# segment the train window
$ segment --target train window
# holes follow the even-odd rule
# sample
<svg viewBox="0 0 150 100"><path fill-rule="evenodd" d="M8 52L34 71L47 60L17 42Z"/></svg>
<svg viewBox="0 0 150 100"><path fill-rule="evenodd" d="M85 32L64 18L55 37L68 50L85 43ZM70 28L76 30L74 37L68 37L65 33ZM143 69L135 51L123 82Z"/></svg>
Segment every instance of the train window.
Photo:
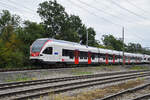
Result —
<svg viewBox="0 0 150 100"><path fill-rule="evenodd" d="M83 56L85 60L86 58L87 60L88 55L87 51L86 53L85 51L83 55L85 56Z"/></svg>
<svg viewBox="0 0 150 100"><path fill-rule="evenodd" d="M103 61L104 60L107 58L103 57Z"/></svg>
<svg viewBox="0 0 150 100"><path fill-rule="evenodd" d="M74 50L70 50L64 49L62 51L62 56L69 56L70 59L73 59L74 55Z"/></svg>
<svg viewBox="0 0 150 100"><path fill-rule="evenodd" d="M108 55L108 59L111 60L113 59L113 55Z"/></svg>
<svg viewBox="0 0 150 100"><path fill-rule="evenodd" d="M52 54L53 50L52 47L48 47L42 52L45 54Z"/></svg>
<svg viewBox="0 0 150 100"><path fill-rule="evenodd" d="M128 58L129 57L125 56L125 60L128 60Z"/></svg>
<svg viewBox="0 0 150 100"><path fill-rule="evenodd" d="M92 57L93 59L98 58L98 53L92 53Z"/></svg>
<svg viewBox="0 0 150 100"><path fill-rule="evenodd" d="M105 61L105 54L99 54L99 58L103 58Z"/></svg>
<svg viewBox="0 0 150 100"><path fill-rule="evenodd" d="M94 60L96 56L96 53L91 53L91 58Z"/></svg>
<svg viewBox="0 0 150 100"><path fill-rule="evenodd" d="M80 56L79 54L80 59L83 59L83 53L84 52L80 51Z"/></svg>
<svg viewBox="0 0 150 100"><path fill-rule="evenodd" d="M80 56L79 54L80 58L81 59L87 59L88 55L88 53L83 51L80 51Z"/></svg>
<svg viewBox="0 0 150 100"><path fill-rule="evenodd" d="M117 54L115 57L115 60L118 60L119 58L119 56Z"/></svg>
<svg viewBox="0 0 150 100"><path fill-rule="evenodd" d="M121 56L119 55L116 57L119 59L121 59Z"/></svg>
<svg viewBox="0 0 150 100"><path fill-rule="evenodd" d="M32 45L32 52L40 52L41 49L44 44L44 42L45 44L47 40L36 40Z"/></svg>

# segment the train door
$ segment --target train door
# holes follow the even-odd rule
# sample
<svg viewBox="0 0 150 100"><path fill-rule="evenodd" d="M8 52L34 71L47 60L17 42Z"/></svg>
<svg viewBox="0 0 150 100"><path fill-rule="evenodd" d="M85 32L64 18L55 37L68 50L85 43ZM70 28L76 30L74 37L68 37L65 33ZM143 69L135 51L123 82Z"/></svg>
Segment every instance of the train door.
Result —
<svg viewBox="0 0 150 100"><path fill-rule="evenodd" d="M91 52L88 52L88 64L91 64Z"/></svg>
<svg viewBox="0 0 150 100"><path fill-rule="evenodd" d="M128 57L128 64L130 64L130 57Z"/></svg>
<svg viewBox="0 0 150 100"><path fill-rule="evenodd" d="M127 57L123 56L123 64L127 63L126 62L126 58Z"/></svg>
<svg viewBox="0 0 150 100"><path fill-rule="evenodd" d="M104 63L108 64L108 54L106 52L106 62Z"/></svg>
<svg viewBox="0 0 150 100"><path fill-rule="evenodd" d="M75 58L75 64L79 64L79 51L77 50L76 49L74 54Z"/></svg>
<svg viewBox="0 0 150 100"><path fill-rule="evenodd" d="M113 64L115 64L115 54L113 54Z"/></svg>
<svg viewBox="0 0 150 100"><path fill-rule="evenodd" d="M101 55L100 54L100 50L98 48L98 62L100 65L101 62L101 58L100 60Z"/></svg>

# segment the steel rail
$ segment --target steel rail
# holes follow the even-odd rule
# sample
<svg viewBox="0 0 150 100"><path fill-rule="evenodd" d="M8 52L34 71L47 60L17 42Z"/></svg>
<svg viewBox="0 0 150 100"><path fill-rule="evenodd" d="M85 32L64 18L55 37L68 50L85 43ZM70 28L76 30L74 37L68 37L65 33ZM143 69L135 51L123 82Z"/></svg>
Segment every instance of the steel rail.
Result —
<svg viewBox="0 0 150 100"><path fill-rule="evenodd" d="M59 88L55 90L47 92L42 92L34 94L32 94L20 97L13 98L12 100L25 100L31 98L40 97L41 96L48 95L50 93L55 93L55 94L68 91L76 89L78 89L91 86L101 85L115 82L127 80L132 79L139 77L142 77L149 76L150 74L146 75L142 75L129 77L115 79L109 80L106 81L93 83L89 84L90 83L86 84L85 84L77 86L73 86L73 84L69 84L71 85L71 87L67 87L64 85L65 88L63 88L59 89Z"/></svg>
<svg viewBox="0 0 150 100"><path fill-rule="evenodd" d="M144 73L146 74L138 75L140 74L128 75L122 76L112 77L112 79L109 78L105 79L105 77L102 81L102 79L97 79L85 81L76 82L58 85L43 87L32 89L24 90L20 91L16 91L7 93L0 94L0 97L8 96L12 95L21 94L19 93L24 93L24 94L26 93L38 91L38 92L43 90L52 89L52 90L55 89L55 90L51 92L57 93L66 91L76 89L90 86L97 85L107 84L108 83L121 81L126 80L133 79L138 77L142 77L149 76L150 74L150 73ZM41 94L41 92L36 94L31 94L26 96L15 98L15 100L19 100L26 99L31 97L35 97L41 95L47 94L50 92L45 92Z"/></svg>
<svg viewBox="0 0 150 100"><path fill-rule="evenodd" d="M142 70L138 71L130 71L116 72L103 73L99 74L89 75L75 76L67 77L55 78L46 79L32 80L28 81L16 82L0 83L0 87L11 85L14 85L26 83L30 83L44 81L48 81L55 80L64 79L65 78L65 79L78 78L80 79L81 77L81 79L84 78L82 79L87 78L100 77L107 76L111 75L109 76L114 75L124 74L135 73L142 72L146 72L150 71L150 70Z"/></svg>
<svg viewBox="0 0 150 100"><path fill-rule="evenodd" d="M128 89L115 94L111 95L108 96L101 99L95 99L98 100L112 100L113 98L117 98L117 97L122 95L125 94L134 92L145 88L149 86L150 86L150 83L146 83L148 84L141 85L134 88ZM140 100L142 99L137 99L140 98L145 97L143 96L141 97L139 97L135 99L132 100Z"/></svg>
<svg viewBox="0 0 150 100"><path fill-rule="evenodd" d="M131 100L137 100L148 99L149 100L150 96L150 94L145 94L145 95L138 97L134 99Z"/></svg>
<svg viewBox="0 0 150 100"><path fill-rule="evenodd" d="M22 82L16 82L8 83L0 84L0 90L8 89L13 88L21 87L26 86L36 85L40 85L48 83L60 82L67 81L76 80L83 79L94 78L107 76L118 75L125 74L136 73L143 72L141 73L148 72L150 71L131 71L129 72L121 72L113 73L115 72L111 73L105 73L101 74L87 75L79 76L67 77L57 78L45 79L37 80Z"/></svg>

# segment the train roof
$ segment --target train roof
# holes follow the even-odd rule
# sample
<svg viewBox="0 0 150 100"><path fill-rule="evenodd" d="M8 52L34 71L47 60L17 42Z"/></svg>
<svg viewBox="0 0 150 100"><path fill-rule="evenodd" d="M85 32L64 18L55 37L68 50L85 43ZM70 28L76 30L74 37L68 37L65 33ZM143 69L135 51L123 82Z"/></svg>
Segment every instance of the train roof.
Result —
<svg viewBox="0 0 150 100"><path fill-rule="evenodd" d="M79 43L62 40L59 40L51 38L41 38L36 40L51 40L53 42L59 43L63 43L68 44L73 46L77 45L75 46L80 46L84 48L87 48L87 46L85 45L83 45ZM93 50L91 49L95 50L98 49L103 53L114 54L112 53L118 54L118 55L122 53L122 51L111 50L109 49L99 48L88 46L89 49ZM138 54L125 52L126 55L131 56L144 56L144 54ZM150 55L145 55L146 57Z"/></svg>
<svg viewBox="0 0 150 100"><path fill-rule="evenodd" d="M51 38L41 38L37 40L52 40L53 42L64 43L69 44L82 45L80 44L75 42L71 42L63 40L59 40Z"/></svg>

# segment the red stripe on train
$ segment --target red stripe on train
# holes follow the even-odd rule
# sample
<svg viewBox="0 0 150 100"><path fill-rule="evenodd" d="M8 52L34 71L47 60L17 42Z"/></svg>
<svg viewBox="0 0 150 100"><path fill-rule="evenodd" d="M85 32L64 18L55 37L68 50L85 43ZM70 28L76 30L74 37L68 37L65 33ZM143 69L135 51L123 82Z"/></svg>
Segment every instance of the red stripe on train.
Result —
<svg viewBox="0 0 150 100"><path fill-rule="evenodd" d="M125 55L123 58L123 63L124 65L126 60L125 59Z"/></svg>
<svg viewBox="0 0 150 100"><path fill-rule="evenodd" d="M130 64L130 57L128 57L128 64Z"/></svg>
<svg viewBox="0 0 150 100"><path fill-rule="evenodd" d="M88 64L91 64L91 54L92 53L88 52Z"/></svg>
<svg viewBox="0 0 150 100"><path fill-rule="evenodd" d="M35 53L31 53L31 56L36 57L34 56L39 56L40 53L38 52L33 52Z"/></svg>
<svg viewBox="0 0 150 100"><path fill-rule="evenodd" d="M79 51L75 50L75 64L79 64Z"/></svg>
<svg viewBox="0 0 150 100"><path fill-rule="evenodd" d="M106 62L104 63L109 64L108 61L108 54L106 54Z"/></svg>
<svg viewBox="0 0 150 100"><path fill-rule="evenodd" d="M113 64L115 64L115 55L113 55Z"/></svg>

